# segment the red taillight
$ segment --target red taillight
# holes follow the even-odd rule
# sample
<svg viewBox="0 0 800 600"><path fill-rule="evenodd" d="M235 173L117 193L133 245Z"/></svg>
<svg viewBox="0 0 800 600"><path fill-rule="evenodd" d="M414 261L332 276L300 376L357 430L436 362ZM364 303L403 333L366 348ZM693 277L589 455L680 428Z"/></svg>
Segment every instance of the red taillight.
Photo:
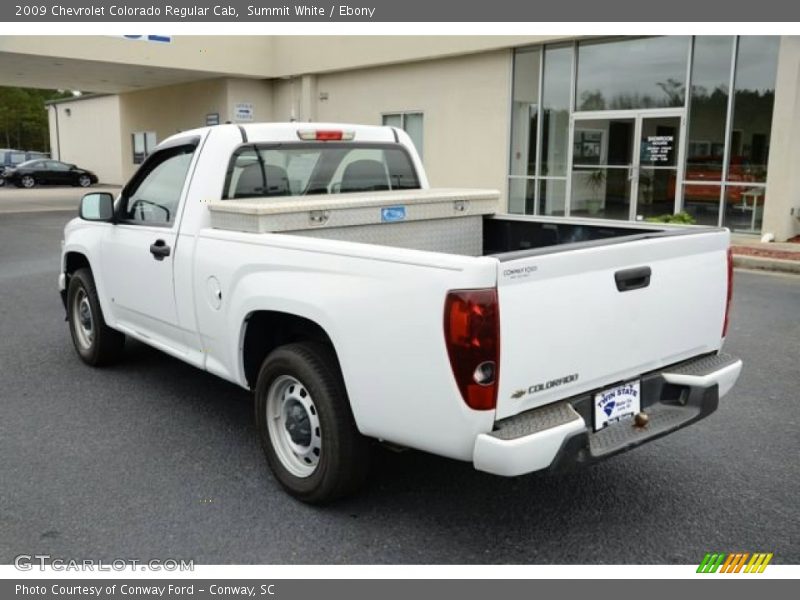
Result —
<svg viewBox="0 0 800 600"><path fill-rule="evenodd" d="M733 292L733 257L731 248L728 248L727 253L727 293L725 313L722 334L722 338L726 337L728 329L730 308Z"/></svg>
<svg viewBox="0 0 800 600"><path fill-rule="evenodd" d="M301 140L310 141L348 141L353 140L355 136L353 131L333 130L300 130L296 133Z"/></svg>
<svg viewBox="0 0 800 600"><path fill-rule="evenodd" d="M499 316L497 292L495 288L475 290L458 290L449 292L446 299L444 321L445 339L452 370L458 387L466 404L475 410L490 410L495 408L496 404L499 374Z"/></svg>

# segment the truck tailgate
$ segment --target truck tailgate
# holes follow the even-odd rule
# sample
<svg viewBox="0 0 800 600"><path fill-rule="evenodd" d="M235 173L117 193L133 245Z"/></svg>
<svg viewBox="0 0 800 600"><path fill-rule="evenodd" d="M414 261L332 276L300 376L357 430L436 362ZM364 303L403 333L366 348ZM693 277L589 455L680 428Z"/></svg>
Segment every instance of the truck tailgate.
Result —
<svg viewBox="0 0 800 600"><path fill-rule="evenodd" d="M672 234L573 247L554 247L522 257L499 261L498 286L501 338L497 420L564 398L627 381L647 372L694 356L719 349L726 305L728 231L708 230L676 235Z"/></svg>

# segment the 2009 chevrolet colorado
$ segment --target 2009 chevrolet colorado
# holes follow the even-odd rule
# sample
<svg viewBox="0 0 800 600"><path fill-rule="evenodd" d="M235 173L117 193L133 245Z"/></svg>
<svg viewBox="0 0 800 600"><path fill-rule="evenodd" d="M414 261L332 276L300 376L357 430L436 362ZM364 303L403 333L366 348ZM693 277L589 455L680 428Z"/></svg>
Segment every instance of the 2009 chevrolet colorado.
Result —
<svg viewBox="0 0 800 600"><path fill-rule="evenodd" d="M59 283L75 348L85 363L102 366L119 358L127 335L255 392L255 418L269 465L284 488L307 502L324 502L354 490L366 476L370 438L470 462L482 471L507 476L594 462L676 430L711 413L738 378L742 361L721 353L733 284L728 230L498 214L498 193L478 190L430 189L420 160L406 133L389 127L289 123L218 126L179 133L162 143L115 199L100 192L83 197L79 217L66 226Z"/></svg>

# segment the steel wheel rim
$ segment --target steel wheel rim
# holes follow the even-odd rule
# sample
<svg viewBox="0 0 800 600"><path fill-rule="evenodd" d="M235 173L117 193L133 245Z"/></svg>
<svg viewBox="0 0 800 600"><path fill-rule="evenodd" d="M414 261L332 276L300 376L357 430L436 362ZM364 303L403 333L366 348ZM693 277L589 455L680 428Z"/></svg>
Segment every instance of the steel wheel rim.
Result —
<svg viewBox="0 0 800 600"><path fill-rule="evenodd" d="M94 323L92 311L88 296L84 289L80 289L76 294L73 304L73 322L77 340L82 349L86 350L90 349L93 343L94 335Z"/></svg>
<svg viewBox="0 0 800 600"><path fill-rule="evenodd" d="M303 478L311 476L318 466L322 448L321 444L322 440L318 411L308 390L298 379L289 375L281 375L274 380L267 391L266 414L270 442L281 464L294 476Z"/></svg>
<svg viewBox="0 0 800 600"><path fill-rule="evenodd" d="M79 179L79 185L82 187L88 187L90 184L90 178L87 176L81 176Z"/></svg>
<svg viewBox="0 0 800 600"><path fill-rule="evenodd" d="M27 176L22 178L22 183L25 188L31 188L33 187L35 182L34 181L32 177Z"/></svg>

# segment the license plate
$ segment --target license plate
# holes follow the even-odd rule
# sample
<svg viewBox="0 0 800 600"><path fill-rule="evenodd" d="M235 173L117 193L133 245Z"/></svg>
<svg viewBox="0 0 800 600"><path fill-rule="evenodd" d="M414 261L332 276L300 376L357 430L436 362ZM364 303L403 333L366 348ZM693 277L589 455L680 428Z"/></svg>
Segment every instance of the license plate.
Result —
<svg viewBox="0 0 800 600"><path fill-rule="evenodd" d="M641 410L640 387L640 380L635 380L597 393L594 397L594 430L597 431L620 420L632 417Z"/></svg>

